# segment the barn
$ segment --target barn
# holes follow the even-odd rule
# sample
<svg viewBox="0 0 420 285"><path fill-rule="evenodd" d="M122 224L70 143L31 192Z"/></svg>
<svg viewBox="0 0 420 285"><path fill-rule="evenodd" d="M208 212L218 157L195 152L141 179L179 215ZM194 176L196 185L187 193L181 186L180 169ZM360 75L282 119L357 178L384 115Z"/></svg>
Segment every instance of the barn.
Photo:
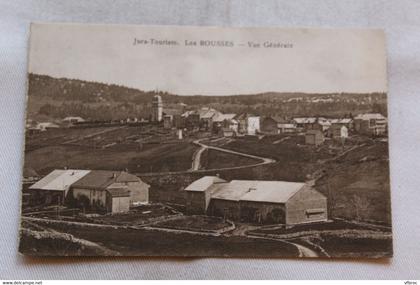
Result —
<svg viewBox="0 0 420 285"><path fill-rule="evenodd" d="M204 214L218 216L237 221L265 224L284 224L288 225L323 221L327 221L327 198L312 187L306 183L278 181L240 180L225 181L217 177L207 176L194 182L185 189L187 193L186 197L187 203L186 208L196 214Z"/></svg>
<svg viewBox="0 0 420 285"><path fill-rule="evenodd" d="M72 184L86 175L91 171L85 170L68 169L66 170L58 169L53 171L34 184L29 187L28 191L32 196L31 200L37 201L37 204L63 204L70 188Z"/></svg>
<svg viewBox="0 0 420 285"><path fill-rule="evenodd" d="M106 212L111 213L127 212L129 211L130 201L130 191L126 188L110 188L106 190Z"/></svg>
<svg viewBox="0 0 420 285"><path fill-rule="evenodd" d="M77 206L93 210L111 212L121 212L128 211L130 204L143 203L148 202L149 196L149 185L145 183L137 176L121 171L92 170L82 178L71 185L71 197L73 201ZM121 206L114 206L114 202L120 205Z"/></svg>
<svg viewBox="0 0 420 285"><path fill-rule="evenodd" d="M206 176L195 181L184 189L186 194L186 208L188 213L193 214L202 214L206 213L210 200L211 196L210 196L213 190L218 184L222 183L226 183L226 181L216 176Z"/></svg>

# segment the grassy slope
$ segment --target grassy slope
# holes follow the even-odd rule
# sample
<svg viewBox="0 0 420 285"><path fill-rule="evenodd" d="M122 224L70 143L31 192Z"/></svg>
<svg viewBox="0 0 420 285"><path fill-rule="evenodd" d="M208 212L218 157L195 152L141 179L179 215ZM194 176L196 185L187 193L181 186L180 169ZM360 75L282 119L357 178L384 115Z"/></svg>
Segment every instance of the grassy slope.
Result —
<svg viewBox="0 0 420 285"><path fill-rule="evenodd" d="M245 157L209 149L205 155L206 156L202 156L202 160L201 163L204 169L213 169L233 167L246 165L250 165L255 164L262 161Z"/></svg>
<svg viewBox="0 0 420 285"><path fill-rule="evenodd" d="M317 181L317 189L330 197L330 208L332 217L343 217L349 219L354 219L372 221L378 221L388 225L391 224L390 193L388 147L386 143L381 143L375 142L351 152L339 160L329 164L326 176Z"/></svg>
<svg viewBox="0 0 420 285"><path fill-rule="evenodd" d="M46 174L56 168L62 168L66 166L70 168L91 169L116 170L123 170L127 168L130 172L147 172L151 171L156 172L167 171L188 170L191 166L191 159L196 147L186 142L177 144L158 144L145 147L141 151L137 151L134 147L126 147L125 150L102 149L93 149L89 147L71 146L62 145L45 147L26 153L25 158L25 166L33 168L40 174Z"/></svg>
<svg viewBox="0 0 420 285"><path fill-rule="evenodd" d="M96 227L62 224L63 225L51 224L47 226L59 231L72 234L76 237L99 243L109 249L117 251L124 255L135 256L133 255L154 256L232 256L255 257L257 256L266 257L274 256L279 257L297 257L298 253L295 247L288 244L277 241L254 239L243 237L225 237L203 236L184 233L178 233L146 230L126 229L103 229ZM21 244L27 241L21 240Z"/></svg>
<svg viewBox="0 0 420 285"><path fill-rule="evenodd" d="M299 137L277 144L270 143L271 139L267 137L266 141L238 140L227 145L226 148L263 156L275 158L277 163L240 171L228 173L228 178L242 179L247 176L253 179L299 181L304 181L315 171L325 167L327 175L317 181L316 188L329 197L331 217L341 217L349 219L369 220L378 221L389 225L391 223L388 148L387 143L368 141L366 145L351 151L339 159L322 165L322 160L335 157L327 148L327 144L317 148L295 144L301 142Z"/></svg>

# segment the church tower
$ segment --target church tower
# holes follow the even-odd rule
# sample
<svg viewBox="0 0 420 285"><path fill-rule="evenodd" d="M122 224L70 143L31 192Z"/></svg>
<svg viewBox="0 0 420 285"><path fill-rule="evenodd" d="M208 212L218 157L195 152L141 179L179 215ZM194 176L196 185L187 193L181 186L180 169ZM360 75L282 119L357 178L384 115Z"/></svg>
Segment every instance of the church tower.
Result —
<svg viewBox="0 0 420 285"><path fill-rule="evenodd" d="M161 96L157 95L156 94L153 98L152 103L152 122L158 122L162 121L163 111L163 105Z"/></svg>

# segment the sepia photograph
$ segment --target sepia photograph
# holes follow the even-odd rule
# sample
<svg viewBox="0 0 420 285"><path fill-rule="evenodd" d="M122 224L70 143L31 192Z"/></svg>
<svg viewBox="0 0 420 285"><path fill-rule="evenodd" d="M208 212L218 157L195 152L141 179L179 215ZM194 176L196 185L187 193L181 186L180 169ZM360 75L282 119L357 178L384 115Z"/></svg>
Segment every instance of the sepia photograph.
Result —
<svg viewBox="0 0 420 285"><path fill-rule="evenodd" d="M155 256L321 258L389 258L393 256L389 167L386 48L384 31L375 29L243 28L32 23L30 31L28 62L27 93L19 252L29 256Z"/></svg>

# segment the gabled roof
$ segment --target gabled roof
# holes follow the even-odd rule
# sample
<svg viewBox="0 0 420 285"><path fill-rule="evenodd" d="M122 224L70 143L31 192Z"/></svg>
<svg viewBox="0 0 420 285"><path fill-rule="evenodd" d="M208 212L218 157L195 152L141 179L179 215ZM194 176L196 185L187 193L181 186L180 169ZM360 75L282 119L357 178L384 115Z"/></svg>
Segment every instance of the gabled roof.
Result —
<svg viewBox="0 0 420 285"><path fill-rule="evenodd" d="M368 113L364 114L360 114L355 117L355 119L366 120L376 119L377 120L386 120L386 116L385 118L382 114L376 113Z"/></svg>
<svg viewBox="0 0 420 285"><path fill-rule="evenodd" d="M130 195L130 190L126 188L108 188L106 191L113 197L129 197Z"/></svg>
<svg viewBox="0 0 420 285"><path fill-rule="evenodd" d="M309 130L304 134L315 135L323 135L323 132L320 130Z"/></svg>
<svg viewBox="0 0 420 285"><path fill-rule="evenodd" d="M85 121L82 117L78 116L69 116L67 117L66 117L62 120L65 121L69 121L76 120L80 122L84 122Z"/></svg>
<svg viewBox="0 0 420 285"><path fill-rule="evenodd" d="M315 117L299 117L297 118L293 118L294 121L299 124L312 124L316 122L317 120L317 118Z"/></svg>
<svg viewBox="0 0 420 285"><path fill-rule="evenodd" d="M263 120L267 119L270 120L270 119L278 123L291 123L291 120L289 120L281 116L277 115L271 115L263 117Z"/></svg>
<svg viewBox="0 0 420 285"><path fill-rule="evenodd" d="M222 122L226 120L231 120L237 115L235 114L225 114L217 113L213 118L213 122Z"/></svg>
<svg viewBox="0 0 420 285"><path fill-rule="evenodd" d="M239 120L246 119L250 117L259 117L253 114L247 113L242 113L237 115L236 114L235 119Z"/></svg>
<svg viewBox="0 0 420 285"><path fill-rule="evenodd" d="M231 181L235 184L239 184L241 188L242 187L248 187L249 190L241 197L242 202L243 201L272 202L283 203L287 202L291 197L305 186L305 183L304 183L277 181Z"/></svg>
<svg viewBox="0 0 420 285"><path fill-rule="evenodd" d="M208 119L212 118L218 114L220 114L221 113L212 108L208 108L204 107L199 110L198 111L201 120L202 119Z"/></svg>
<svg viewBox="0 0 420 285"><path fill-rule="evenodd" d="M141 179L134 175L121 171L112 171L98 170L94 170L73 184L72 187L79 188L91 189L95 189L100 190L105 188L113 183L137 182Z"/></svg>
<svg viewBox="0 0 420 285"><path fill-rule="evenodd" d="M293 195L306 186L306 184L297 182L273 181L245 180L234 180L229 183L221 183L211 196L212 198L225 200L240 201L268 202L275 203L286 203Z"/></svg>
<svg viewBox="0 0 420 285"><path fill-rule="evenodd" d="M226 181L216 176L205 176L195 181L185 188L186 191L204 191L206 190L214 184L226 182Z"/></svg>
<svg viewBox="0 0 420 285"><path fill-rule="evenodd" d="M351 118L343 118L339 119L332 119L329 121L333 124L347 124L352 122L354 120Z"/></svg>
<svg viewBox="0 0 420 285"><path fill-rule="evenodd" d="M163 111L164 114L167 115L172 115L172 116L176 115L180 115L182 114L182 110L181 109L173 108L164 108Z"/></svg>
<svg viewBox="0 0 420 285"><path fill-rule="evenodd" d="M29 187L29 189L54 190L52 191L67 191L72 184L88 174L91 171L87 170L76 170L70 169L68 170L55 170L50 173L46 176L34 184Z"/></svg>
<svg viewBox="0 0 420 285"><path fill-rule="evenodd" d="M296 125L292 123L277 123L277 127L280 128L296 128Z"/></svg>
<svg viewBox="0 0 420 285"><path fill-rule="evenodd" d="M40 122L42 123L38 123L36 126L37 129L54 128L59 128L59 125L56 124L51 122Z"/></svg>
<svg viewBox="0 0 420 285"><path fill-rule="evenodd" d="M186 118L187 117L193 114L196 114L196 111L190 110L189 111L185 111L181 116Z"/></svg>
<svg viewBox="0 0 420 285"><path fill-rule="evenodd" d="M331 126L332 124L328 121L319 121L318 124L322 126Z"/></svg>

